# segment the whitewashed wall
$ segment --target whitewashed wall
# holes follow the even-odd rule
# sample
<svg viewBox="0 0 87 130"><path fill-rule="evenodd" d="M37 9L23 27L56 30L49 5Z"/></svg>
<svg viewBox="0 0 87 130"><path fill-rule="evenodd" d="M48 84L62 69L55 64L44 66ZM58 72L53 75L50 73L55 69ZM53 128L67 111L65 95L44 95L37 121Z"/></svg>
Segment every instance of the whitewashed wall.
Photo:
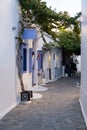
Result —
<svg viewBox="0 0 87 130"><path fill-rule="evenodd" d="M16 45L15 41L15 37L17 33L18 23L18 5L17 0L0 0L0 118L1 118L10 110L17 104L18 100L18 98L16 86L16 71L15 60L16 56L15 51L15 45ZM16 27L15 29L11 29L14 27Z"/></svg>
<svg viewBox="0 0 87 130"><path fill-rule="evenodd" d="M82 53L81 58L81 94L80 101L82 110L86 123L87 126L87 0L82 0L82 37L81 41L82 39L81 43L82 41L81 45L82 49L81 47L81 55Z"/></svg>
<svg viewBox="0 0 87 130"><path fill-rule="evenodd" d="M27 68L26 72L23 72L22 77L24 85L24 89L27 91L28 90L32 90L32 73L29 72L29 48L32 48L33 42L33 40L28 40L27 43L28 45L26 49L27 49ZM18 82L19 80L18 78L17 84L18 92L21 92L21 89L20 82ZM25 40L24 42L26 43Z"/></svg>
<svg viewBox="0 0 87 130"><path fill-rule="evenodd" d="M40 50L42 49L44 42L41 36L41 34L38 30L38 39L37 37L38 41L37 39L38 42L37 49ZM47 43L51 42L55 42L53 41L51 36L45 33L44 32L44 37Z"/></svg>

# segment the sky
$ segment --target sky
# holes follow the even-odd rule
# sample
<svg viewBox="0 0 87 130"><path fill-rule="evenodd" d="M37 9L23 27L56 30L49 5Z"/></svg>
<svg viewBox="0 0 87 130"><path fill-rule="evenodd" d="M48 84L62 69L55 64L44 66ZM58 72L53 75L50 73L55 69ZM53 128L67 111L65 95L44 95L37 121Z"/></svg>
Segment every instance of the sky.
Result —
<svg viewBox="0 0 87 130"><path fill-rule="evenodd" d="M47 6L50 7L51 5L52 9L56 9L57 12L62 11L66 11L71 15L69 16L74 16L77 14L75 13L81 12L81 0L42 0L47 2Z"/></svg>

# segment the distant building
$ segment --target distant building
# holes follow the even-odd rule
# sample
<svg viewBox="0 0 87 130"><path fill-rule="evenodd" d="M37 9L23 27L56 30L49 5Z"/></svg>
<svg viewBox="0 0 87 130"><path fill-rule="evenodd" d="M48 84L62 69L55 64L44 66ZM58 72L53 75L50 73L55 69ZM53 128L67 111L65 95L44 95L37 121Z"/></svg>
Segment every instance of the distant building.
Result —
<svg viewBox="0 0 87 130"><path fill-rule="evenodd" d="M62 52L61 48L59 48L55 47L51 49L44 52L43 57L43 70L45 74L45 77L46 83L49 82L55 81L56 80L62 77Z"/></svg>
<svg viewBox="0 0 87 130"><path fill-rule="evenodd" d="M77 67L77 71L80 72L81 72L81 55L80 55L78 56L77 57L77 62L78 60Z"/></svg>
<svg viewBox="0 0 87 130"><path fill-rule="evenodd" d="M60 78L62 75L62 51L61 47L58 47L58 43L55 43L51 36L45 33L44 32L44 37L46 41L47 42L49 47L47 49L44 45L44 42L42 38L38 40L40 41L38 43L42 45L43 49L42 48L43 56L43 69L45 81L47 84L47 82L51 82L56 80ZM52 43L56 45L55 47L49 48L50 47Z"/></svg>

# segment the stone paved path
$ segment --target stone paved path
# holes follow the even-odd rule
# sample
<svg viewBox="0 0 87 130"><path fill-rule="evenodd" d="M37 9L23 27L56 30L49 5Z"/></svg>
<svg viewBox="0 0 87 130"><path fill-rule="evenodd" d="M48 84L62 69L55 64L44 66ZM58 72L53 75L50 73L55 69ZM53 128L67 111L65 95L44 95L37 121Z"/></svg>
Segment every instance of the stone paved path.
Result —
<svg viewBox="0 0 87 130"><path fill-rule="evenodd" d="M83 117L81 111L79 101L79 95L80 97L79 91L80 89L76 87L76 82L80 79L76 77L71 77L69 78L63 78L55 82L47 84L48 91L42 92L38 92L43 95L43 97L37 100L32 100L32 102L28 104L22 103L15 108L4 117L0 122L0 130L86 130L86 128Z"/></svg>

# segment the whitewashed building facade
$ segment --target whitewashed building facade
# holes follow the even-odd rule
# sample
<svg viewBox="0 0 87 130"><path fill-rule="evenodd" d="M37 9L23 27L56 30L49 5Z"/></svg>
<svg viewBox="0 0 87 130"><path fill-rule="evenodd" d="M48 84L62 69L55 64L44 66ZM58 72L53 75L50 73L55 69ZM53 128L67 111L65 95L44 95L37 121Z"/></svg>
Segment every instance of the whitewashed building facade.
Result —
<svg viewBox="0 0 87 130"><path fill-rule="evenodd" d="M18 42L16 38L18 35L19 27L19 23L20 17L19 19L20 13L19 4L17 0L10 0L4 1L6 0L1 0L0 9L0 19L1 17L0 24L0 35L1 33L0 40L1 44L0 51L0 89L1 89L0 94L0 118L1 118L8 112L13 108L20 102L21 98L20 94L21 90L20 83L18 76L18 73L16 63L16 55L17 53L16 46ZM38 80L37 73L38 73L37 68L38 70L38 61L37 57L38 57L37 49L38 39L32 39L31 35L29 34L29 39L24 38L24 43L21 49L22 53L23 64L21 72L22 72L22 76L24 85L26 91L32 91L32 85L33 83L37 84ZM32 30L29 32L31 30L27 31L32 34ZM32 36L34 34L33 32ZM41 49L41 48L42 47L38 48ZM35 32L35 29L34 30Z"/></svg>
<svg viewBox="0 0 87 130"><path fill-rule="evenodd" d="M43 69L45 73L45 77L46 83L49 82L55 81L56 80L62 77L62 52L61 48L54 47L53 49L49 50L48 51L44 53L43 58Z"/></svg>
<svg viewBox="0 0 87 130"><path fill-rule="evenodd" d="M62 78L62 51L61 47L54 47L54 48L47 50L43 49L43 69L45 81L46 83L54 81L60 78L61 76ZM50 43L54 43L54 42L52 38L52 37L45 33L44 36L45 39L47 43L52 44ZM38 42L38 48L42 49L40 48L43 47L44 42L42 38L40 38Z"/></svg>
<svg viewBox="0 0 87 130"><path fill-rule="evenodd" d="M81 27L82 31L82 35L81 33L82 36L81 41L81 91L80 102L83 114L83 115L87 126L87 1L86 0L82 0L82 20L81 18L82 22L82 29Z"/></svg>
<svg viewBox="0 0 87 130"><path fill-rule="evenodd" d="M19 103L21 98L20 95L21 90L18 74L16 63L16 57L17 51L16 46L18 42L16 38L18 35L19 27L19 23L20 17L19 19L20 13L18 0L1 0L0 3L0 43L1 43L0 50L0 90L0 119L8 112L13 108ZM41 59L38 54L40 54L42 57L42 52L41 52L43 44L42 40L41 39L41 35L39 38L38 36L35 38L31 39L29 34L29 39L24 38L24 43L22 47L22 54L23 64L22 69L25 69L23 70L22 71L22 75L23 81L25 88L26 91L32 91L32 84L35 83L37 84L38 80L38 75L37 75L39 66L40 68L43 67L38 64L39 62L40 64L42 59ZM61 58L61 54L59 50L53 49L52 52L52 57L54 57L54 59L58 59L57 57L57 53ZM53 68L60 66L61 61L60 59L60 62L54 61L54 65L52 61L51 62L51 66L55 67ZM55 71L56 70L52 69L52 79L53 81L56 77L55 74L53 74ZM46 77L47 82L48 81L48 77ZM44 71L46 72L46 70L44 67ZM45 75L47 76L48 74L46 73ZM45 65L45 61L44 59L44 63Z"/></svg>
<svg viewBox="0 0 87 130"><path fill-rule="evenodd" d="M16 106L19 101L19 95L17 91L17 84L16 79L17 81L16 66L16 52L15 50L16 46L15 37L17 36L18 28L18 18L19 20L18 13L18 4L17 0L1 0L0 3L0 44L1 42L0 47L0 91L0 118L1 118L10 110L14 107Z"/></svg>

